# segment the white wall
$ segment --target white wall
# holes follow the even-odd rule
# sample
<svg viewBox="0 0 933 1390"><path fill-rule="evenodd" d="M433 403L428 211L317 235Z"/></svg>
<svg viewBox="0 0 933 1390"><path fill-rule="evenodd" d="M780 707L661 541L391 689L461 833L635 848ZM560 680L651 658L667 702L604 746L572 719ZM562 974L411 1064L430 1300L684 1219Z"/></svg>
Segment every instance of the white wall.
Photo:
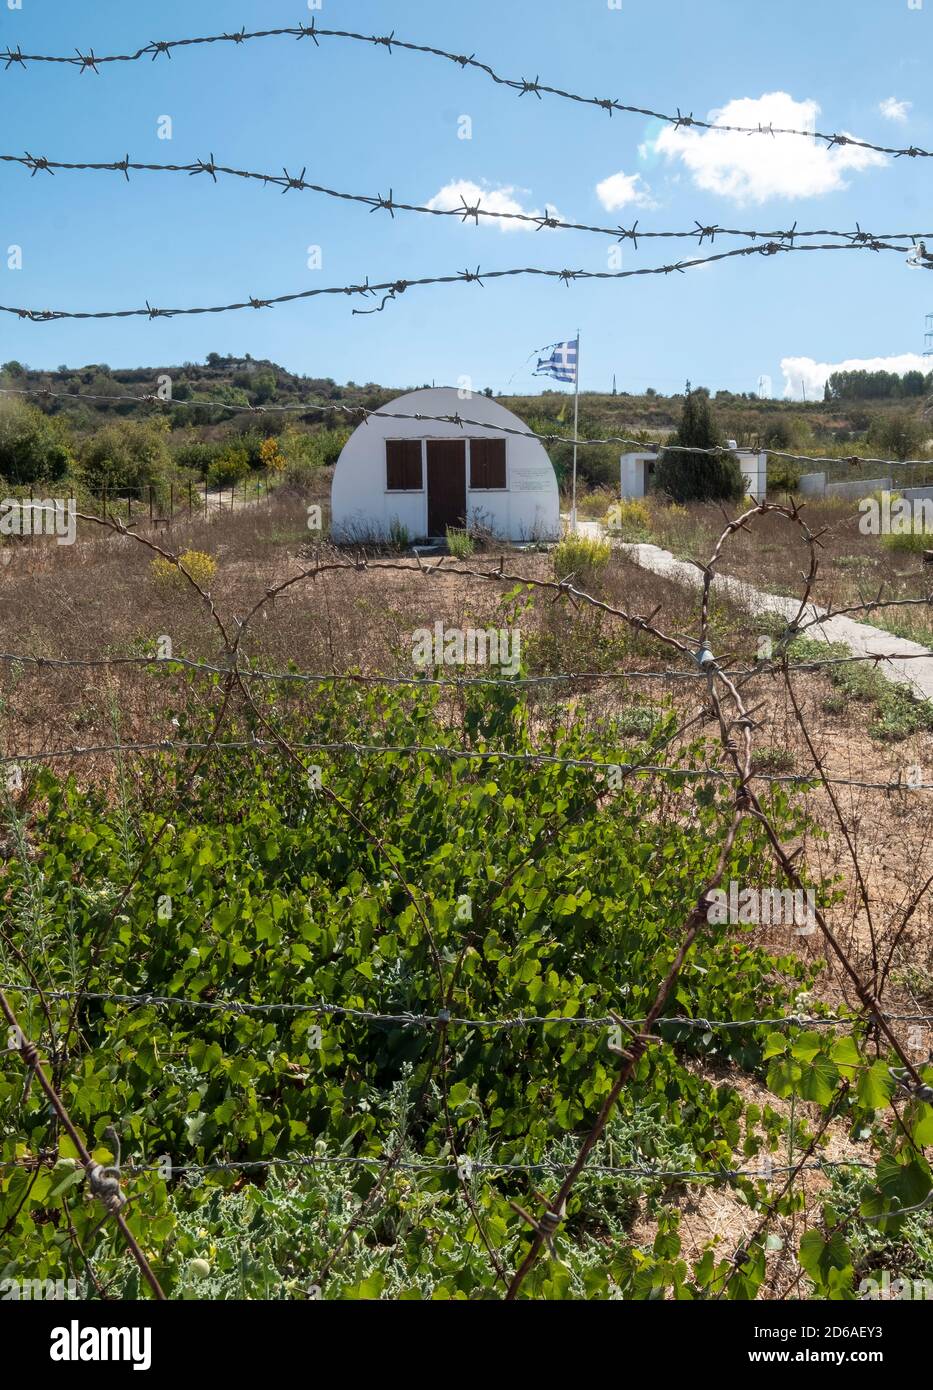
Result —
<svg viewBox="0 0 933 1390"><path fill-rule="evenodd" d="M756 501L765 499L767 488L767 452L736 451L746 487L746 493Z"/></svg>
<svg viewBox="0 0 933 1390"><path fill-rule="evenodd" d="M876 479L846 481L826 484L824 496L829 498L858 499L869 496L876 491L890 490L892 485L891 478L880 478Z"/></svg>
<svg viewBox="0 0 933 1390"><path fill-rule="evenodd" d="M467 504L469 520L483 520L500 538L516 541L557 538L560 533L559 499L556 477L545 449L537 439L504 434L489 426L500 424L520 431L529 428L514 414L484 395L463 400L455 388L430 388L409 393L381 407L384 411L426 416L455 415L480 424L457 425L429 420L372 418L357 428L344 448L335 469L332 490L332 535L336 541L388 535L394 518L406 528L412 541L427 536L427 452L423 451L421 491L389 492L386 487L386 439L438 439L501 438L506 440L506 490L472 490L467 456Z"/></svg>
<svg viewBox="0 0 933 1390"><path fill-rule="evenodd" d="M620 494L623 499L641 498L646 495L648 488L648 466L658 458L657 452L633 452L620 455Z"/></svg>

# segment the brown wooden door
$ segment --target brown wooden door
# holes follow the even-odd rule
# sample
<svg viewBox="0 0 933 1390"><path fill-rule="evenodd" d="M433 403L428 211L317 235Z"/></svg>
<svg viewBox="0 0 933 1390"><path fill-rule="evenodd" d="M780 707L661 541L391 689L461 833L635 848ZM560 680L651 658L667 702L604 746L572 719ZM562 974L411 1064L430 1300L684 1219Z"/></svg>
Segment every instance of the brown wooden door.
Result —
<svg viewBox="0 0 933 1390"><path fill-rule="evenodd" d="M464 527L466 522L466 446L463 440L428 440L427 445L428 531L431 537L444 537L447 527Z"/></svg>

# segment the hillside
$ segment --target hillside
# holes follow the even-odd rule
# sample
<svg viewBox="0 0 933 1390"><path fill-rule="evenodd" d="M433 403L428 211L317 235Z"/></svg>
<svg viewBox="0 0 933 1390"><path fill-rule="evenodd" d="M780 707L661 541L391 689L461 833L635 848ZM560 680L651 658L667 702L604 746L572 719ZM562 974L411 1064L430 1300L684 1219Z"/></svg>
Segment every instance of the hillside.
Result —
<svg viewBox="0 0 933 1390"><path fill-rule="evenodd" d="M213 464L216 482L226 485L262 465L260 442L287 434L290 446L281 446L281 457L309 452L301 437L325 431L327 439L314 456L317 463L333 463L348 429L358 422L357 409L376 410L417 384L397 387L298 375L271 361L209 354L206 362L117 369L102 363L37 371L15 361L0 366L0 400L27 402L55 423L55 441L73 461L65 470L81 477L93 437L106 428L157 419L168 427L152 461L152 439L145 442L146 466L108 467L108 485L116 490L164 483L173 464L206 479ZM933 378L900 379L885 373L851 373L831 379L825 401L800 403L717 390L709 393L720 438L736 440L739 446L839 458L840 464L828 472L846 474L851 456L917 457L927 452L931 430L927 405ZM580 436L589 439L620 437L665 442L680 418L685 394L664 395L650 390L641 395L582 392L580 400ZM539 433L571 435L573 424L572 397L568 391L546 390L534 395L500 395L496 397ZM614 485L620 448L613 444L586 448L579 460L583 487ZM32 477L6 464L0 438L0 476L13 485L56 476L56 469L34 469ZM570 447L554 443L549 451L563 483L570 473ZM165 392L170 382L171 401L143 401L139 398ZM107 452L121 453L108 435ZM230 450L245 456L229 461ZM139 440L129 452L140 454Z"/></svg>

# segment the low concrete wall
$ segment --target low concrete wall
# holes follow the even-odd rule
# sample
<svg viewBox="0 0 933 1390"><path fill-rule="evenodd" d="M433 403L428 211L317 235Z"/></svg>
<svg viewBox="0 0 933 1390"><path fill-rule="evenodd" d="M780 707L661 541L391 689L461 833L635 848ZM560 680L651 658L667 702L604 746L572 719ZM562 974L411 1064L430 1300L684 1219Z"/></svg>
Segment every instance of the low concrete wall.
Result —
<svg viewBox="0 0 933 1390"><path fill-rule="evenodd" d="M803 495L814 496L822 496L826 487L826 474L821 471L800 476L798 491Z"/></svg>
<svg viewBox="0 0 933 1390"><path fill-rule="evenodd" d="M858 499L868 497L875 492L886 490L891 490L892 482L890 478L881 479L856 480L826 484L824 495L829 498Z"/></svg>

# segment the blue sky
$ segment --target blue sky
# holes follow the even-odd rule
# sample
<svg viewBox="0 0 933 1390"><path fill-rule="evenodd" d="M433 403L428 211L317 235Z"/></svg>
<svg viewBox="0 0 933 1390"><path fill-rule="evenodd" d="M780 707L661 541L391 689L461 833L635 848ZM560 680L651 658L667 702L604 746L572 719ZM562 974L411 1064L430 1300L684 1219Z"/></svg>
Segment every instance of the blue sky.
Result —
<svg viewBox="0 0 933 1390"><path fill-rule="evenodd" d="M131 159L186 163L209 154L236 167L297 173L336 188L427 203L457 185L477 185L487 205L551 208L574 220L674 229L702 222L769 229L788 225L912 232L933 223L930 160L873 161L809 143L743 136L726 145L626 115L517 94L435 59L330 39L320 45L282 38L177 51L171 59L105 66L100 76L50 64L0 72L0 151L69 160ZM907 268L900 255L831 253L749 258L681 275L572 285L533 280L412 290L380 314L354 318L347 298L312 300L267 311L166 320L30 323L0 315L0 355L40 367L106 362L115 367L203 360L209 351L268 357L297 372L401 386L469 379L476 389L539 390L526 359L535 347L581 332L581 387L676 390L685 382L748 391L770 377L774 394L817 388L828 364L922 352L925 312L933 310L933 274ZM731 106L741 125L776 113L816 124L886 144L933 146L928 74L933 45L933 0L915 10L904 0L753 0L624 0L612 11L607 0L322 0L317 23L397 35L486 59L500 72L651 107L704 114ZM55 178L3 164L0 168L0 303L44 309L206 304L335 284L524 265L606 269L609 242L577 232L520 231L401 213L394 220L352 204L240 182L162 174L60 173ZM47 53L128 51L155 39L287 25L311 18L306 0L81 0L0 0L0 45ZM689 242L625 245L622 269L664 263L688 253ZM22 246L22 269L8 269L7 247ZM321 246L322 269L308 269L308 247ZM172 117L172 140L157 138L162 116ZM461 116L472 119L472 140L457 138Z"/></svg>

